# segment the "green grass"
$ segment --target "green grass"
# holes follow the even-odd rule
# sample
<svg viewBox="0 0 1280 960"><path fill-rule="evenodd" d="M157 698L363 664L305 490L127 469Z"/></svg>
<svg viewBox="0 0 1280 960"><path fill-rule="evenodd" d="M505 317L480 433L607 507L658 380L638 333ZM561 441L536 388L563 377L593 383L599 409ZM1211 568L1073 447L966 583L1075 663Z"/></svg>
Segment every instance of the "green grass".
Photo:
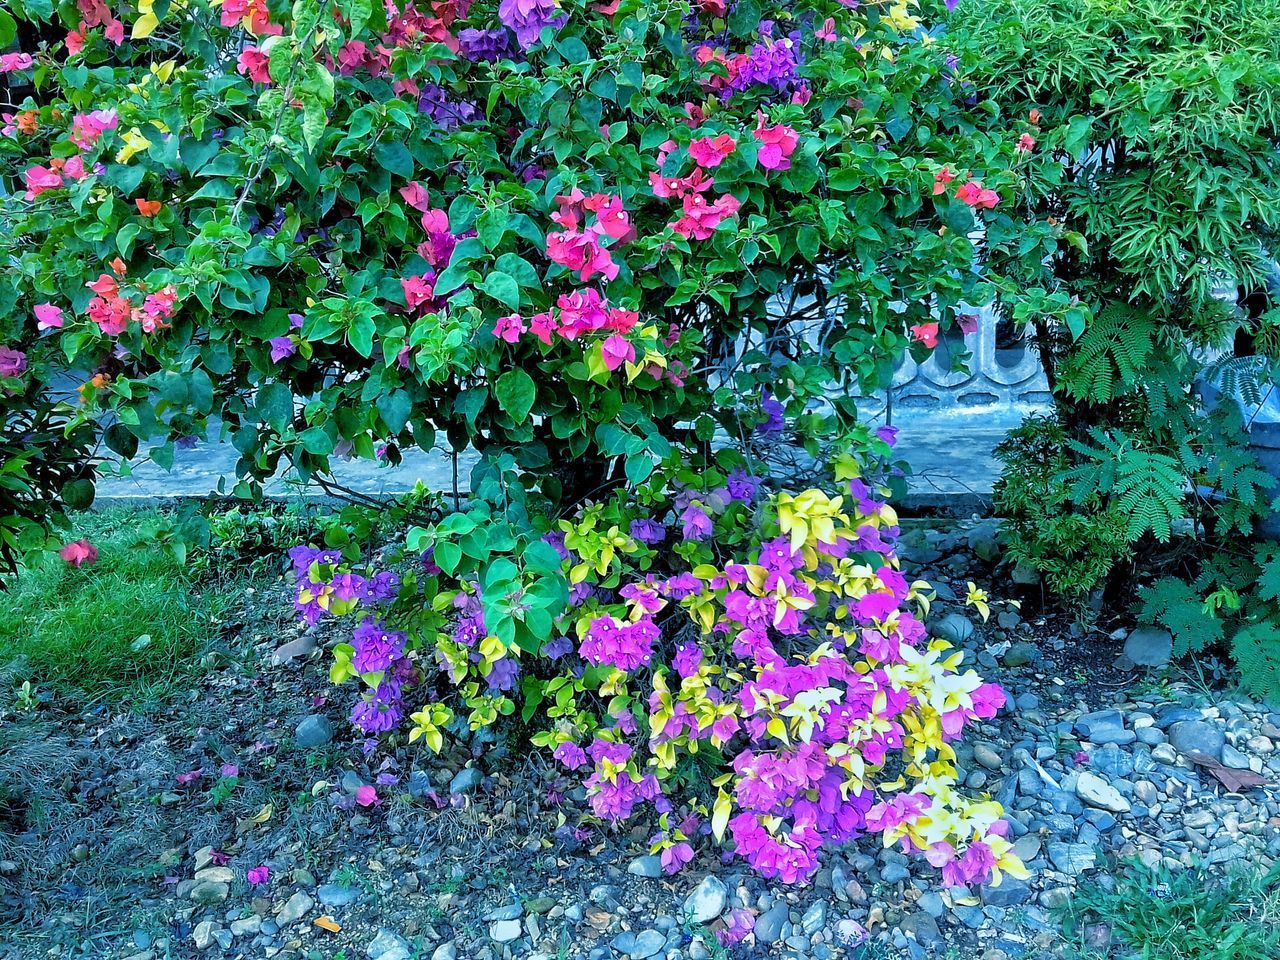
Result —
<svg viewBox="0 0 1280 960"><path fill-rule="evenodd" d="M149 702L172 690L176 680L190 673L240 588L237 579L219 583L207 576L200 580L155 543L134 546L140 524L155 512L115 510L83 515L68 540L85 536L99 548L98 563L75 570L55 556L42 566L21 571L13 580L7 593L0 593L0 666L11 663L16 681L30 680L36 688L53 689L92 701L131 698Z"/></svg>
<svg viewBox="0 0 1280 960"><path fill-rule="evenodd" d="M1084 960L1259 960L1280 956L1280 866L1266 873L1244 869L1232 876L1222 879L1201 868L1176 872L1152 871L1136 863L1130 871L1115 878L1114 890L1095 886L1080 889L1066 915L1065 930ZM1089 949L1088 927L1101 923L1111 928L1112 941L1108 950Z"/></svg>

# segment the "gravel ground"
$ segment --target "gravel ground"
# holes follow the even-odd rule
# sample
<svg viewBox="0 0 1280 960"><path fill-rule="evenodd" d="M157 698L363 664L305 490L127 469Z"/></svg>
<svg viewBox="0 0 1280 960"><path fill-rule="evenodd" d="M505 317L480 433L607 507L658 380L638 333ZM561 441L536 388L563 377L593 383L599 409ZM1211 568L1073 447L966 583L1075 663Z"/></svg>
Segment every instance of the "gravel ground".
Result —
<svg viewBox="0 0 1280 960"><path fill-rule="evenodd" d="M1104 878L1126 860L1223 870L1244 861L1268 868L1280 855L1280 713L1230 692L1179 682L1163 636L1110 624L1083 632L1058 619L1005 612L981 625L944 601L969 579L1017 589L1001 566L995 526L988 521L948 529L918 527L908 536L904 556L940 588L934 630L973 652L983 673L1006 686L1010 706L960 747L967 786L1001 800L1033 878L995 888L942 890L929 865L864 839L830 856L812 885L787 888L704 851L679 876L665 877L645 847L651 824L610 832L583 815L581 792L542 756L482 731L436 757L418 746L366 752L345 721L350 692L327 684L327 646L340 638L323 630L305 631L292 621L284 586L246 596L200 682L182 699L141 712L132 705L72 709L53 701L0 722L0 958L86 957L370 960L540 958L664 958L745 957L990 960L1078 956L1062 937L1059 915L1079 882ZM752 913L755 930L740 944L722 949L714 934L739 907ZM371 784L378 804L358 806L356 792ZM264 866L268 879L250 885L249 871ZM1110 931L1091 932L1105 956Z"/></svg>

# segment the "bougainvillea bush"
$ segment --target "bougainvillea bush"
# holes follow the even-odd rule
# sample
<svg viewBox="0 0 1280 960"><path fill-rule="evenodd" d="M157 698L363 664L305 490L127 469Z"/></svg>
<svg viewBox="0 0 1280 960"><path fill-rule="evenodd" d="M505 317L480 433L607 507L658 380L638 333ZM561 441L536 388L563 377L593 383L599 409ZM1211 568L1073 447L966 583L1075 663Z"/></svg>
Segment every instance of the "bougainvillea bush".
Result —
<svg viewBox="0 0 1280 960"><path fill-rule="evenodd" d="M961 667L962 654L928 635L922 621L932 594L925 582L907 582L893 553L898 519L858 457L840 457L823 488L769 493L739 455L727 452L697 469L674 460L634 489L588 504L563 519L523 493L512 460L481 472L474 506L433 527L411 530L405 555L385 568L353 567L336 551L300 546L293 551L298 609L309 622L339 615L353 625L352 641L336 647L333 680L357 679L363 690L351 713L353 723L369 737L404 734L439 752L451 736L517 714L563 767L582 779L593 815L612 824L645 812L658 818L652 849L671 873L693 858L698 837L710 834L765 875L793 883L813 876L821 848L870 832L928 858L947 884L999 881L1002 871L1026 877L1008 842L999 804L958 793L953 744L972 720L993 717L1005 700L1002 690ZM891 431L865 443L871 453L886 454Z"/></svg>
<svg viewBox="0 0 1280 960"><path fill-rule="evenodd" d="M89 465L75 479L93 481L98 451L171 463L176 445L223 433L239 452L240 493L281 466L322 475L336 456L398 461L407 446L509 450L545 491L570 503L610 482L643 480L673 441L687 445L748 432L769 404L789 409L796 439L809 440L816 424L848 426L856 411L843 397L823 419L803 415L813 397L883 380L904 349L927 350L988 288L976 267L994 246L1018 243L1005 209L1029 155L991 125L993 116L907 2L592 2L439 0L429 3L107 0L12 0L0 21L0 40L17 39L0 63L8 93L0 150L8 185L0 243L9 265L0 282L0 407L15 446L39 439L17 415L37 408L53 429L93 426L68 453ZM39 492L55 502L66 487L60 479ZM4 535L16 543L22 524L6 518Z"/></svg>

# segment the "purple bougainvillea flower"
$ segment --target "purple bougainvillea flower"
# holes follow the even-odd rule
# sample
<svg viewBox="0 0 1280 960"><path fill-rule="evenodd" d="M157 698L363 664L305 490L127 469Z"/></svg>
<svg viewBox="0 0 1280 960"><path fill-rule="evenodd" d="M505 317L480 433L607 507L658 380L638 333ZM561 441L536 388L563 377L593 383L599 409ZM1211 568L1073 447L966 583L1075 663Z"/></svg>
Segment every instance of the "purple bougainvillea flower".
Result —
<svg viewBox="0 0 1280 960"><path fill-rule="evenodd" d="M278 363L294 354L297 349L297 344L291 336L282 336L269 340L271 351L271 358L273 362Z"/></svg>
<svg viewBox="0 0 1280 960"><path fill-rule="evenodd" d="M367 808L373 806L379 805L381 801L374 786L367 784L363 784L357 789L355 795L355 801L357 805Z"/></svg>
<svg viewBox="0 0 1280 960"><path fill-rule="evenodd" d="M28 365L26 353L6 347L0 347L0 377L19 377L26 371Z"/></svg>
<svg viewBox="0 0 1280 960"><path fill-rule="evenodd" d="M629 529L630 536L639 542L651 545L661 542L667 536L667 529L663 524L651 519L641 518L631 522Z"/></svg>
<svg viewBox="0 0 1280 960"><path fill-rule="evenodd" d="M782 404L774 398L769 390L765 389L762 393L761 400L761 411L765 418L756 428L757 433L764 435L781 432L785 426L785 422L783 418L784 408Z"/></svg>
<svg viewBox="0 0 1280 960"><path fill-rule="evenodd" d="M249 869L246 874L246 879L251 886L256 886L267 883L270 878L270 868L265 864L260 864L259 866Z"/></svg>
<svg viewBox="0 0 1280 960"><path fill-rule="evenodd" d="M567 22L567 18L553 0L501 0L498 13L500 21L515 33L518 41L523 49L528 49L538 42L543 28L550 27L557 30Z"/></svg>

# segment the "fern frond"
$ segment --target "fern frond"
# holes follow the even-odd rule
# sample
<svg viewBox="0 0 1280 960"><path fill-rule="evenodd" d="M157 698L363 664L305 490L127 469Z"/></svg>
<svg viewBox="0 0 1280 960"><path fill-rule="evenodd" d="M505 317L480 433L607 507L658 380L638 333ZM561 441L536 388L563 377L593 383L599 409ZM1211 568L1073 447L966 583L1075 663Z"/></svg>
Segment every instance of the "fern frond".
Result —
<svg viewBox="0 0 1280 960"><path fill-rule="evenodd" d="M1137 381L1145 361L1155 347L1157 328L1150 316L1127 304L1113 303L1097 313L1093 321L1081 336L1059 373L1060 386L1074 399L1098 403L1106 403L1128 392Z"/></svg>
<svg viewBox="0 0 1280 960"><path fill-rule="evenodd" d="M1202 371L1203 378L1217 388L1224 396L1237 399L1245 406L1251 408L1260 406L1263 396L1262 377L1266 367L1265 356L1224 356L1205 365Z"/></svg>
<svg viewBox="0 0 1280 960"><path fill-rule="evenodd" d="M1132 439L1123 433L1112 436L1094 428L1090 433L1099 444L1097 449L1073 440L1072 447L1085 457L1085 461L1068 472L1067 477L1072 484L1072 499L1080 503L1095 495L1113 498L1123 514L1127 515L1129 536L1134 541L1149 532L1163 542L1171 538L1173 522L1186 516L1184 499L1188 486L1187 476L1178 460L1165 454L1146 451L1138 447Z"/></svg>
<svg viewBox="0 0 1280 960"><path fill-rule="evenodd" d="M1176 657L1200 651L1221 641L1224 633L1222 621L1205 609L1203 599L1191 585L1177 578L1165 577L1141 591L1143 602L1140 619L1145 622L1159 625L1170 631L1174 639L1173 653Z"/></svg>

